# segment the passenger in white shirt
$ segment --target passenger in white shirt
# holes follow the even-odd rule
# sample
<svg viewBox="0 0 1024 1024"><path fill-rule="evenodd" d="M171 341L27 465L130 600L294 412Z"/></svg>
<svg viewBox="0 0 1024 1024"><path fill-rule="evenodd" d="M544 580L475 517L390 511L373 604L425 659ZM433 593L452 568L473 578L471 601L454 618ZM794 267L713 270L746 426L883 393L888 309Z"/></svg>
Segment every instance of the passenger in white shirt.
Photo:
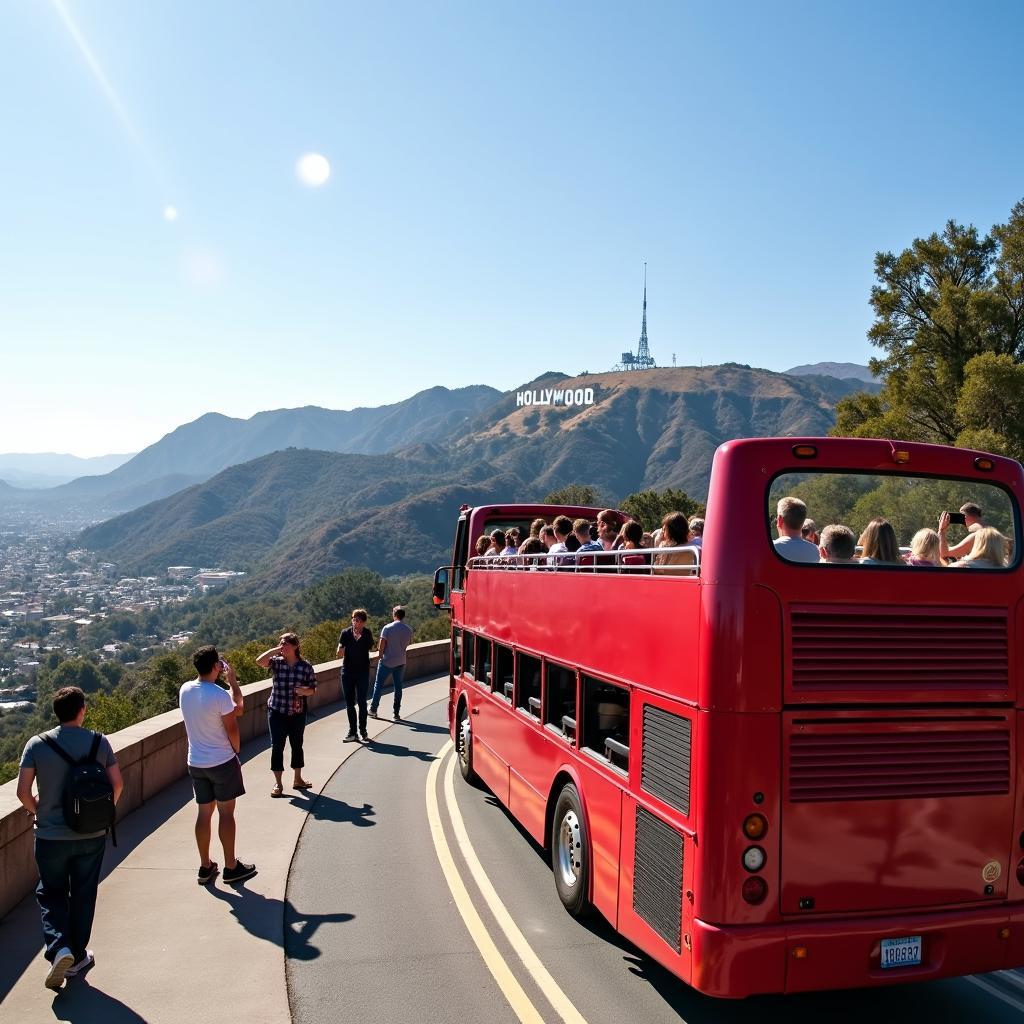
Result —
<svg viewBox="0 0 1024 1024"><path fill-rule="evenodd" d="M804 539L801 534L801 529L807 517L806 503L797 498L787 496L780 500L777 507L776 527L779 535L774 544L776 550L781 556L790 561L816 564L820 563L820 553L817 546Z"/></svg>

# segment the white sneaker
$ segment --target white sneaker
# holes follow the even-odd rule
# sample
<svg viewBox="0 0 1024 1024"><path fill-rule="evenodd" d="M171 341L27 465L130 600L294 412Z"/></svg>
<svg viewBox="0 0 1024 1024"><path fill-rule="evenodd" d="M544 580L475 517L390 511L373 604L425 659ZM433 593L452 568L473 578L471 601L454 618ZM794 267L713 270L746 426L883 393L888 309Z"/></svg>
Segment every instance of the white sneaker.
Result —
<svg viewBox="0 0 1024 1024"><path fill-rule="evenodd" d="M65 977L68 971L75 963L74 955L69 948L63 947L57 951L44 983L46 988L53 990L59 990L62 986Z"/></svg>
<svg viewBox="0 0 1024 1024"><path fill-rule="evenodd" d="M85 971L95 963L95 957L92 950L87 949L84 957L66 971L66 977L73 977Z"/></svg>

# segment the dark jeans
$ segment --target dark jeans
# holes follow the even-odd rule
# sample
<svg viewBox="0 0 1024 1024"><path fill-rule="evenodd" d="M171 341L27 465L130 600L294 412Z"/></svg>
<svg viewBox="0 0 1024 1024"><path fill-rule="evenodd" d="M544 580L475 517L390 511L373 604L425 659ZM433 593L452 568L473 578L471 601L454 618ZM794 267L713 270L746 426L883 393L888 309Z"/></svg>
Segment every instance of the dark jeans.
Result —
<svg viewBox="0 0 1024 1024"><path fill-rule="evenodd" d="M271 754L271 769L274 773L283 771L283 756L285 741L289 742L291 749L291 760L290 767L297 770L304 766L303 747L303 738L306 719L305 712L290 715L268 709L268 717L269 729L272 741Z"/></svg>
<svg viewBox="0 0 1024 1024"><path fill-rule="evenodd" d="M348 717L350 733L356 733L357 728L356 706L358 702L358 730L361 734L367 731L367 697L369 685L369 670L362 672L346 672L343 667L341 679Z"/></svg>
<svg viewBox="0 0 1024 1024"><path fill-rule="evenodd" d="M105 847L105 837L59 840L35 838L35 856L40 876L35 895L40 909L47 960L51 962L62 947L69 947L77 962L84 957L92 927L101 868Z"/></svg>

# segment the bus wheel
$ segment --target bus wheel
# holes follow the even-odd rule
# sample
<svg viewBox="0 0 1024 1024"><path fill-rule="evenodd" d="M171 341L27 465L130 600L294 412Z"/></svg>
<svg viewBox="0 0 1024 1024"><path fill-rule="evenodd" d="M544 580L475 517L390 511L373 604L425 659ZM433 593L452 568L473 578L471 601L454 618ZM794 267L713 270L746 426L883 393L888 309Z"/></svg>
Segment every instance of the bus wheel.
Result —
<svg viewBox="0 0 1024 1024"><path fill-rule="evenodd" d="M591 856L591 850L580 799L576 787L570 783L565 786L560 793L555 807L552 830L551 859L557 893L564 907L573 917L585 917L592 909L588 896Z"/></svg>
<svg viewBox="0 0 1024 1024"><path fill-rule="evenodd" d="M472 737L470 722L466 705L461 704L458 714L456 736L456 747L461 775L465 781L472 783L478 781L473 766Z"/></svg>

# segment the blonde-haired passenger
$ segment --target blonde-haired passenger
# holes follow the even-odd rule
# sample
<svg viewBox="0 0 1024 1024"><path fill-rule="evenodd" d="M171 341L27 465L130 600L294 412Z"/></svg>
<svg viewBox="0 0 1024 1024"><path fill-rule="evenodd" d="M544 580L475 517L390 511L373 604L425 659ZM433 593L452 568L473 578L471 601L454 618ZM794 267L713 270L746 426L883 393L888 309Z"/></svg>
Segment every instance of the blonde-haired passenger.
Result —
<svg viewBox="0 0 1024 1024"><path fill-rule="evenodd" d="M1001 568L1006 565L1008 552L1008 541L995 527L983 527L975 531L973 545L970 552L966 556L955 563L955 567L978 568Z"/></svg>
<svg viewBox="0 0 1024 1024"><path fill-rule="evenodd" d="M908 565L915 566L939 566L943 565L940 555L940 537L936 530L924 528L916 532L912 539L910 555L906 559Z"/></svg>

